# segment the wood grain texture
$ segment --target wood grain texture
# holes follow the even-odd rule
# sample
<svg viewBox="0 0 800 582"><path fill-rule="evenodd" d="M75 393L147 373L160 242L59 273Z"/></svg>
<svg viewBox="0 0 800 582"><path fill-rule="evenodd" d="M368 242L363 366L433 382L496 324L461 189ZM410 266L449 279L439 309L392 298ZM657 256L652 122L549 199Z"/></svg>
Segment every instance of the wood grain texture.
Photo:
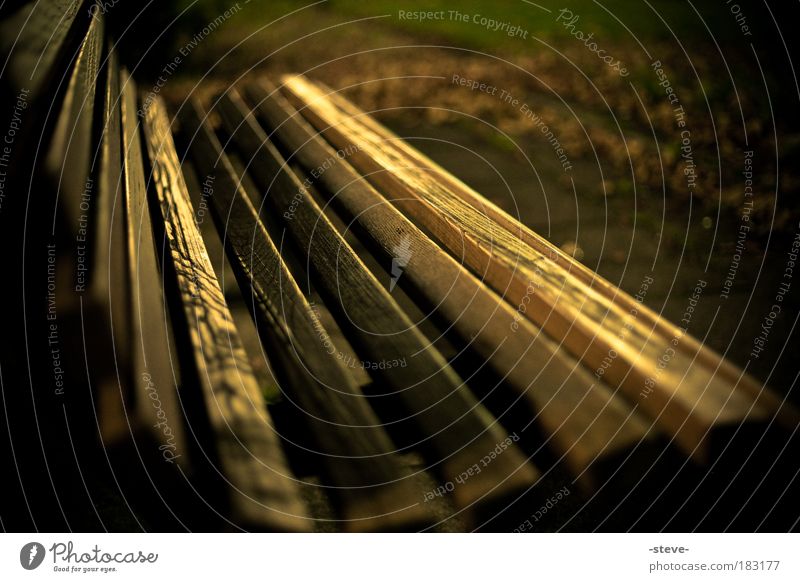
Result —
<svg viewBox="0 0 800 582"><path fill-rule="evenodd" d="M103 103L103 110L99 150L95 153L99 156L96 213L93 227L94 237L92 264L87 294L96 301L109 305L108 311L120 331L114 335L120 355L129 353L127 318L128 290L125 275L126 256L125 217L123 180L120 70L116 52L110 51L110 43L108 47Z"/></svg>
<svg viewBox="0 0 800 582"><path fill-rule="evenodd" d="M22 88L28 88L35 97L46 96L49 82L60 80L59 61L65 58L74 58L72 41L81 37L87 20L86 14L80 10L84 0L50 0L46 2L30 2L2 20L0 24L0 54L9 57L8 66L4 68L3 79L12 83L15 92Z"/></svg>
<svg viewBox="0 0 800 582"><path fill-rule="evenodd" d="M0 122L4 128L13 123L16 128L13 145L6 154L12 159L6 165L6 182L21 194L0 199L0 206L5 210L13 207L23 212L34 183L45 177L35 188L47 188L47 195L58 186L61 166L58 153L63 157L65 150L55 150L47 165L41 163L48 155L49 142L55 136L54 128L65 113L64 99L77 67L79 56L84 60L80 66L86 69L87 44L102 46L103 39L96 34L103 23L95 22L91 33L87 34L90 19L81 9L84 0L53 0L46 2L29 2L16 9L4 5L4 16L0 21L0 60L3 64L0 80ZM83 92L87 87L76 87L78 92ZM8 235L13 239L19 240L19 235ZM97 63L92 61L91 66L96 69ZM87 107L92 111L93 103Z"/></svg>
<svg viewBox="0 0 800 582"><path fill-rule="evenodd" d="M201 391L211 435L209 445L215 449L217 468L226 484L229 506L234 523L243 527L270 530L307 530L309 526L297 487L289 470L258 385L251 369L193 216L188 194L172 138L170 124L162 101L156 98L147 109L145 117L145 138L152 172L151 179L163 222L168 264L164 276L175 279L166 283L176 289L186 328L176 331L176 343L185 342L191 349L197 385L184 383L182 391L197 389Z"/></svg>
<svg viewBox="0 0 800 582"><path fill-rule="evenodd" d="M445 318L466 343L471 345L518 393L528 400L557 455L564 458L574 473L590 483L602 482L600 478L593 478L603 459L621 455L632 447L643 446L652 436L647 422L603 383L595 379L530 322L516 313L511 307L441 249L356 172L344 159L329 167L319 175L318 183L347 214L367 232L390 260L395 249L408 241L409 257L402 274ZM327 159L337 159L336 151L323 140L272 86L248 84L246 91L264 126L292 152L291 160L295 160L311 172Z"/></svg>
<svg viewBox="0 0 800 582"><path fill-rule="evenodd" d="M682 334L680 328L610 282L521 223L489 200L478 193L430 159L336 93L328 91L328 97L341 109L357 119L361 123L386 140L385 146L392 148L413 166L422 168L446 182L451 192L467 203L479 209L499 225L554 263L553 267L565 270L627 313L635 313L638 320L653 329L655 334L668 339L682 335L681 342L687 352L696 354L697 358L716 370L729 381L757 396L776 409L786 407L779 412L778 419L785 422L791 430L798 419L797 412L787 404L783 405L773 392L764 389L763 385L728 360L723 358L713 350L704 346L694 336Z"/></svg>
<svg viewBox="0 0 800 582"><path fill-rule="evenodd" d="M91 321L90 335L97 339L96 346L87 353L87 366L105 377L92 380L100 393L101 409L99 419L102 441L107 445L129 437L131 420L125 415L125 400L131 384L130 299L126 268L127 263L124 206L124 191L122 187L122 149L119 66L115 52L107 50L100 124L100 140L96 153L96 190L95 213L90 224L92 243L86 289L83 295L85 319Z"/></svg>
<svg viewBox="0 0 800 582"><path fill-rule="evenodd" d="M162 456L188 470L191 456L182 420L183 415L177 389L180 379L177 363L172 360L176 353L171 345L169 316L162 292L164 286L158 263L151 213L148 204L140 125L137 115L136 84L124 69L121 73L122 178L120 198L114 213L124 218L123 233L125 258L115 266L124 275L127 303L128 348L130 356L130 385L126 397L135 431L147 431L151 439L161 447Z"/></svg>
<svg viewBox="0 0 800 582"><path fill-rule="evenodd" d="M774 395L740 386L739 379L721 371L719 360L674 326L653 326L631 315L627 307L633 299L615 303L611 298L624 292L598 289L588 284L587 273L565 267L564 256L540 239L535 246L529 234L527 244L520 234L528 230L508 216L498 223L498 209L474 193L467 195L465 185L454 186L456 179L430 161L420 162L419 155L384 131L376 133L374 122L362 122L366 116L349 105L346 111L329 98L329 92L301 77L284 78L286 95L318 131L322 132L337 147L359 147L349 161L403 211L429 230L439 241L514 307L529 299L525 315L591 369L599 368L611 353L615 354L603 377L619 387L627 397L673 436L684 451L699 460L710 460L742 423L766 424L777 413ZM659 359L669 352L669 365L659 368ZM677 335L658 333L672 329Z"/></svg>
<svg viewBox="0 0 800 582"><path fill-rule="evenodd" d="M680 328L598 274L536 233L404 141L335 92L328 91L328 96L341 109L386 140L385 145L392 148L412 166L422 168L446 182L451 192L465 202L482 211L490 218L533 249L550 260L554 269L562 269L602 296L626 314L635 314L636 319L666 341L680 336L682 349L696 358L729 382L746 391L777 411L777 420L793 431L800 417L797 410L748 374L743 374L740 368L701 343L691 335L683 334Z"/></svg>
<svg viewBox="0 0 800 582"><path fill-rule="evenodd" d="M345 531L381 531L418 528L430 525L419 499L393 451L394 446L364 397L338 357L335 346L290 273L260 220L249 195L244 189L198 103L184 105L181 120L196 165L213 183L210 205L246 300L252 302L262 341L279 378L283 394L298 410L306 431L310 433L308 446L313 446L322 465L327 484L334 488L331 493L337 500Z"/></svg>
<svg viewBox="0 0 800 582"><path fill-rule="evenodd" d="M127 438L130 429L122 398L123 389L128 387L128 330L124 319L127 309L125 272L118 260L124 257L124 241L121 202L115 219L111 216L121 173L118 64L114 53L109 54L106 66L102 68L105 27L104 18L91 20L70 72L63 77L67 88L58 112L42 168L47 184L56 191L56 217L49 216L44 228L53 229L61 244L59 260L63 266L64 279L61 295L65 309L75 312L76 334L82 341L74 344L76 356L84 360L87 371L87 382L96 398L101 436L106 446ZM116 330L112 325L112 316L116 316Z"/></svg>
<svg viewBox="0 0 800 582"><path fill-rule="evenodd" d="M74 245L76 268L78 261L78 249L83 246L86 253L86 264L91 260L92 237L84 234L83 245L75 242L82 226L91 220L96 197L95 175L93 169L97 160L95 137L99 132L95 125L96 111L102 109L102 102L95 104L103 43L104 23L103 19L93 19L77 55L45 157L43 168L57 190L58 214ZM81 281L76 270L76 285Z"/></svg>
<svg viewBox="0 0 800 582"><path fill-rule="evenodd" d="M485 408L479 404L440 354L431 346L342 238L297 178L288 168L236 92L232 90L222 98L219 107L226 129L250 164L248 169L265 192L270 211L283 216L286 230L317 273L328 307L340 310L349 321L353 344L361 357L379 365L374 373L381 383L381 394L399 403L400 407L388 422L410 424L431 462L446 481L453 481L497 447L508 436ZM530 487L537 479L538 473L513 444L484 470L453 490L453 499L462 507L517 493ZM406 365L388 365L402 362Z"/></svg>

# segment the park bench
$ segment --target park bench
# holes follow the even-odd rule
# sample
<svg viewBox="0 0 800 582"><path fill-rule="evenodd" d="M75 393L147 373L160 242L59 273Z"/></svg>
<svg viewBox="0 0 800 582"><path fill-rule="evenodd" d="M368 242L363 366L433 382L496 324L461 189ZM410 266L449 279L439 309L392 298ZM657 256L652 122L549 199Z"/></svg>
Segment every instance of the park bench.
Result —
<svg viewBox="0 0 800 582"><path fill-rule="evenodd" d="M19 476L0 516L8 527L71 527L70 516L84 511L86 529L109 527L108 505L124 505L138 527L157 529L333 530L518 529L564 488L584 514L601 516L573 527L684 527L699 515L728 515L756 492L781 491L789 482L779 469L800 419L796 410L768 388L516 220L326 86L303 76L249 80L210 99L191 98L170 108L119 61L102 13L74 0L22 5L2 22L3 112L15 123L0 218L8 260L4 302L9 308L2 368L5 419L10 428L2 462Z"/></svg>

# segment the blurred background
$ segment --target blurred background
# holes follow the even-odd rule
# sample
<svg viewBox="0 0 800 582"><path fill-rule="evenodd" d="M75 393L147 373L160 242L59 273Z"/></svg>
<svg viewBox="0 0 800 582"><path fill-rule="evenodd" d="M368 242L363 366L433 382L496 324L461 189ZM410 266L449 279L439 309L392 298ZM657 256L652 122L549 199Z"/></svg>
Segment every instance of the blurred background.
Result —
<svg viewBox="0 0 800 582"><path fill-rule="evenodd" d="M163 0L146 3L120 0L104 4L129 67L145 89L162 79L160 91L175 112L194 93L207 100L246 77L303 73L336 89L491 200L625 290L635 295L646 277L654 277L644 302L678 324L699 281L707 282L688 331L786 394L796 381L797 366L790 356L799 348L795 328L800 283L785 277L793 241L800 234L798 82L792 63L795 47L796 3L728 2L544 0L462 1L418 1ZM751 357L754 342L783 282L791 285L761 356ZM487 84L484 91L453 82L454 77ZM435 18L420 18L419 11L439 13ZM681 127L676 106L684 107Z"/></svg>

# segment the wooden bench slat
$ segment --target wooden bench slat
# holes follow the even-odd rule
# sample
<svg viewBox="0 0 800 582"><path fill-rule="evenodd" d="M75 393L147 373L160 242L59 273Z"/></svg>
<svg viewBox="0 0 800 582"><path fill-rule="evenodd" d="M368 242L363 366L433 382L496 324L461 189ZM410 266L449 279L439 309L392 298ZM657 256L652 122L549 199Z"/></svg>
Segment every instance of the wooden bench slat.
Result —
<svg viewBox="0 0 800 582"><path fill-rule="evenodd" d="M257 383L235 329L223 295L194 219L163 102L159 98L151 102L145 114L144 134L152 172L151 180L163 221L166 246L165 273L169 285L176 286L182 314L172 314L184 318L183 336L179 340L191 348L194 366L191 384L196 381L202 395L218 463L227 486L231 513L235 523L243 522L246 527L269 529L309 530L305 512ZM182 387L187 388L186 376Z"/></svg>
<svg viewBox="0 0 800 582"><path fill-rule="evenodd" d="M58 61L67 58L72 58L69 50L71 40L78 39L85 26L86 19L80 10L84 0L50 0L46 2L30 2L2 20L0 24L0 53L9 57L3 75L4 81L13 83L15 92L22 88L29 89L34 97L46 99L48 95L48 84L61 78Z"/></svg>
<svg viewBox="0 0 800 582"><path fill-rule="evenodd" d="M80 334L80 313L74 291L75 238L56 239L53 226L56 184L42 164L50 146L52 127L62 112L60 106L64 92L75 73L76 48L84 42L84 29L73 28L74 14L64 16L65 3L56 1L39 6L2 7L5 18L0 21L0 50L3 73L0 77L0 120L6 140L3 146L0 182L0 233L5 273L2 295L4 306L0 359L4 397L4 416L8 424L7 437L0 438L0 456L16 466L15 479L7 479L2 507L4 527L13 529L17 518L24 529L98 528L92 496L81 480L97 438L92 408L94 395L88 388L84 346L90 350L91 339L84 344ZM36 451L19 445L36 441ZM75 510L70 514L64 492Z"/></svg>
<svg viewBox="0 0 800 582"><path fill-rule="evenodd" d="M62 303L81 327L83 356L91 373L88 379L95 396L101 437L106 446L125 438L130 429L130 419L126 418L122 393L128 386L128 332L125 319L127 307L125 271L117 267L124 255L124 234L121 201L114 220L112 210L121 175L118 65L115 52L108 52L106 67L102 67L105 20L99 17L90 22L68 75L63 76L66 89L59 109L53 111L55 123L42 165L45 181L57 191L56 216L48 215L44 227L55 234L63 249L60 254L64 277L61 289ZM142 418L149 424L153 414ZM112 331L112 312L116 317ZM134 421L139 430L142 424Z"/></svg>
<svg viewBox="0 0 800 582"><path fill-rule="evenodd" d="M400 208L420 223L513 306L530 299L526 315L589 367L599 368L610 358L604 377L619 386L629 399L666 429L687 453L702 461L710 459L742 422L766 423L776 411L767 396L758 400L707 363L707 358L696 358L690 347L653 333L653 329L629 315L624 309L549 258L558 256L555 251L541 252L524 243L517 235L493 220L482 200L477 208L455 193L449 174L426 163L421 166L392 145L401 140L389 140L360 121L365 115L354 116L333 104L325 90L300 77L284 78L287 97L318 130L337 147L359 147L348 160ZM669 348L675 351L668 366L658 371L658 361ZM642 396L647 382L652 384L651 392Z"/></svg>
<svg viewBox="0 0 800 582"><path fill-rule="evenodd" d="M555 268L565 270L617 306L625 313L635 313L637 320L667 341L680 336L682 349L704 363L719 375L758 398L766 405L778 411L778 421L783 423L789 430L793 430L800 418L796 408L787 403L748 374L743 374L740 368L711 349L703 345L693 336L681 333L680 328L613 284L542 237L448 172L435 162L417 150L335 92L328 92L330 99L360 122L387 140L387 145L416 166L424 168L446 182L453 193L467 203L485 212L487 216L536 251L549 258Z"/></svg>
<svg viewBox="0 0 800 582"><path fill-rule="evenodd" d="M100 121L100 141L96 155L96 195L94 203L95 213L89 225L92 243L91 266L87 274L88 281L83 297L85 314L87 305L96 305L96 312L89 311L84 319L98 319L90 333L97 336L104 349L92 349L87 355L88 365L96 369L100 375L98 391L102 411L99 415L101 437L105 445L124 439L130 430L130 420L125 413L125 396L130 384L130 360L131 346L129 340L131 333L129 317L130 303L126 273L126 251L122 151L120 84L117 56L108 44L102 99L102 117Z"/></svg>
<svg viewBox="0 0 800 582"><path fill-rule="evenodd" d="M185 104L180 118L196 165L213 178L213 193L209 197L230 258L246 298L254 299L261 338L281 380L281 389L301 411L302 419L321 458L332 492L338 499L345 529L351 531L371 531L414 528L426 525L426 518L417 492L413 491L394 453L394 446L362 394L335 354L323 327L305 298L259 219L258 214L215 135L205 120L205 115L197 102Z"/></svg>
<svg viewBox="0 0 800 582"><path fill-rule="evenodd" d="M338 107L387 140L387 145L393 148L416 166L425 168L447 183L453 194L482 211L489 217L533 249L546 256L558 267L568 272L621 308L624 313L635 313L639 321L653 329L653 333L669 340L681 333L680 328L628 294L620 291L618 287L554 245L445 170L438 164L417 150L338 94L329 91L328 96ZM729 360L723 358L713 350L703 345L691 335L683 335L681 342L687 353L696 353L696 358L704 362L733 383L759 397L776 409L781 407L781 401L773 392L764 390L764 386L751 376L746 374ZM792 429L797 420L797 411L787 404L778 416Z"/></svg>
<svg viewBox="0 0 800 582"><path fill-rule="evenodd" d="M125 246L125 219L123 177L120 72L117 56L109 44L106 53L107 57L100 142L96 211L93 227L94 242L92 264L87 294L96 301L110 304L109 310L119 331L115 336L121 358L129 353L127 317L128 288L124 269L119 265L126 265Z"/></svg>
<svg viewBox="0 0 800 582"><path fill-rule="evenodd" d="M558 455L563 456L575 473L597 483L602 480L589 478L604 457L612 457L650 438L648 423L627 404L565 354L548 338L440 248L353 170L345 159L329 166L318 176L318 182L372 238L388 257L407 240L410 251L409 259L403 268L403 277L414 285L472 347L495 368L499 377L507 381L530 402L539 423L550 437ZM264 126L292 152L291 160L296 160L310 171L316 168L319 160L336 159L336 151L320 138L273 86L248 84L246 90Z"/></svg>
<svg viewBox="0 0 800 582"><path fill-rule="evenodd" d="M448 481L453 481L508 437L487 411L479 404L438 352L434 350L341 237L297 178L287 167L276 150L235 91L231 90L222 98L219 107L226 129L250 163L248 169L265 192L272 211L284 216L285 227L318 273L321 284L328 297L328 305L336 304L351 322L355 347L373 362L406 362L407 366L396 366L375 373L389 389L384 391L403 404L403 409L392 422L409 419L416 428L430 459L437 464L436 470ZM525 490L535 483L538 473L513 444L484 470L455 489L453 495L459 507L467 507L487 496L487 500ZM289 219L284 215L290 208L294 213Z"/></svg>
<svg viewBox="0 0 800 582"><path fill-rule="evenodd" d="M189 470L191 456L182 420L182 413L177 388L180 378L171 358L176 352L171 343L169 317L162 292L163 280L159 268L151 215L148 203L140 126L141 121L137 116L137 101L136 84L126 71L121 70L119 82L121 86L120 105L122 171L121 182L113 186L120 189L120 195L114 209L115 227L123 238L124 256L115 269L123 274L128 304L126 316L130 365L128 408L138 431L146 431L161 448L162 457ZM116 225L117 217L124 218L122 228ZM163 418L159 418L159 408L162 412Z"/></svg>
<svg viewBox="0 0 800 582"><path fill-rule="evenodd" d="M77 57L44 161L44 169L57 186L59 210L63 211L71 231L77 234L81 218L88 215L96 193L92 169L96 162L93 139L97 130L94 126L97 86L103 42L104 19L98 18L92 20Z"/></svg>
<svg viewBox="0 0 800 582"><path fill-rule="evenodd" d="M78 265L77 240L82 226L90 221L96 197L96 185L93 180L95 176L93 169L97 159L94 138L98 132L95 126L95 100L103 42L104 20L94 18L82 43L73 68L44 160L43 168L57 190L58 218L71 237L76 285L80 282L77 270ZM88 268L92 255L92 237L85 237L83 247L88 247L84 267ZM91 269L86 276L91 276Z"/></svg>

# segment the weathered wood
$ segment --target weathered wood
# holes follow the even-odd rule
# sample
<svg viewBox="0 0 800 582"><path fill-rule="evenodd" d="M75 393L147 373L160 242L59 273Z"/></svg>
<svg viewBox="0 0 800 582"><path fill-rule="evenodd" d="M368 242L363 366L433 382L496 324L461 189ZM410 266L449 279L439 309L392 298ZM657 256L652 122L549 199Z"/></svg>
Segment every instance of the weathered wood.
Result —
<svg viewBox="0 0 800 582"><path fill-rule="evenodd" d="M429 158L417 150L335 92L328 92L328 97L341 109L386 140L385 145L394 149L400 155L406 158L410 166L422 168L446 182L451 192L469 204L485 213L488 217L552 262L552 268L559 268L569 273L622 310L625 314L635 314L636 319L653 330L653 334L665 338L665 343L675 337L681 337L682 349L707 365L731 383L759 398L766 404L778 411L777 420L791 430L796 426L799 416L797 410L788 403L783 403L772 390L764 390L764 386L748 374L743 374L741 369L709 348L703 345L693 336L682 333L680 328L607 280L576 259L555 246L455 177Z"/></svg>
<svg viewBox="0 0 800 582"><path fill-rule="evenodd" d="M124 439L130 428L121 397L123 389L128 387L128 332L125 321L127 288L123 270L117 266L124 250L121 207L112 225L112 208L121 173L118 65L114 53L109 54L106 66L102 67L105 22L102 17L91 21L68 76L64 75L66 90L59 109L53 111L56 122L44 157L42 169L46 184L55 190L55 214L45 213L45 228L55 235L61 249L58 257L63 277L60 282L59 303L74 317L70 321L76 328L74 333L81 336L82 342L70 346L75 357L85 361L87 384L93 388L101 437L106 446ZM112 326L112 313L117 317L115 331Z"/></svg>
<svg viewBox="0 0 800 582"><path fill-rule="evenodd" d="M89 275L87 294L95 301L108 304L108 313L115 326L116 351L123 357L129 353L127 312L128 290L124 267L126 263L125 242L125 218L123 181L120 70L116 53L108 45L107 56L100 143L94 159L99 158L96 212L93 226L94 234L92 269Z"/></svg>
<svg viewBox="0 0 800 582"><path fill-rule="evenodd" d="M3 391L2 415L9 428L0 440L3 467L14 467L13 478L5 479L2 506L4 529L91 529L100 527L81 474L97 436L91 412L92 400L86 382L86 365L82 358L78 312L73 307L74 245L62 244L53 237L55 184L42 166L63 96L74 72L76 49L84 40L85 28L73 27L76 13L64 14L64 8L74 3L56 1L35 7L33 3L15 10L6 4L0 24L0 60L3 70L0 79L0 120L6 140L0 152L0 237L3 250L4 281L0 295L4 308L0 356ZM23 443L37 442L35 449Z"/></svg>
<svg viewBox="0 0 800 582"><path fill-rule="evenodd" d="M9 57L3 73L3 79L12 86L12 91L16 92L23 88L29 90L34 98L46 98L50 83L61 79L60 61L65 58L74 58L70 50L73 41L81 38L88 19L85 13L79 12L84 0L51 0L47 2L30 2L19 8L12 14L4 17L0 25L0 54Z"/></svg>
<svg viewBox="0 0 800 582"><path fill-rule="evenodd" d="M198 388L202 393L212 445L216 453L216 469L225 482L231 514L236 525L264 529L308 530L305 512L257 383L251 370L200 234L194 221L187 191L170 131L170 124L162 101L156 98L147 109L145 117L145 139L152 172L151 179L163 220L165 243L164 273L166 284L176 290L175 298L183 312L171 314L182 320L181 330L176 329L176 341L191 349L192 373L182 377L182 392Z"/></svg>
<svg viewBox="0 0 800 582"><path fill-rule="evenodd" d="M196 101L182 107L181 121L195 163L213 183L213 193L208 197L229 257L247 301L256 307L251 313L259 325L260 335L278 375L284 395L297 409L322 464L333 495L337 498L344 529L350 531L380 531L418 528L429 524L419 498L393 452L394 446L352 378L344 369L335 346L290 273L260 220L257 212Z"/></svg>
<svg viewBox="0 0 800 582"><path fill-rule="evenodd" d="M4 223L0 229L5 237L15 244L25 238L23 232L42 237L33 231L34 224L43 233L52 233L52 212L48 209L51 225L45 225L44 216L39 224L26 215L26 221L18 218L27 211L31 200L51 202L50 194L57 186L61 164L49 167L41 162L47 156L54 127L63 116L62 101L73 78L82 47L97 40L96 28L87 36L88 19L78 13L83 0L53 0L49 2L30 2L16 8L4 7L4 16L0 21L0 60L3 64L0 79L0 124L14 131L11 144L6 144L0 162L2 177L0 184L0 218ZM8 270L12 268L10 260L22 259L22 253L9 252ZM68 299L58 297L63 312L68 309ZM74 92L94 91L94 87L75 87ZM86 69L88 59L84 58L81 65ZM78 187L83 188L83 180Z"/></svg>
<svg viewBox="0 0 800 582"><path fill-rule="evenodd" d="M337 159L337 152L316 134L273 86L248 84L246 90L264 126L292 152L291 161L295 160L318 175L317 183L322 185L335 204L342 207L351 219L362 227L390 261L398 247L408 246L408 260L402 268L403 281L411 283L445 318L456 332L495 369L497 375L505 380L530 403L537 416L537 421L549 437L557 455L565 459L573 472L589 482L602 483L602 477L591 478L606 458L621 457L626 450L636 446L644 447L653 435L647 422L626 403L564 353L535 327L441 249L398 210L392 206L344 160ZM322 172L316 170L324 160L337 160Z"/></svg>
<svg viewBox="0 0 800 582"><path fill-rule="evenodd" d="M103 19L93 19L79 50L45 157L43 168L57 191L57 218L65 232L69 234L72 254L71 259L76 293L81 293L91 277L91 268L93 235L89 233L89 226L95 213L96 191L94 168L96 156L94 139L97 134L95 100L103 43L104 23Z"/></svg>
<svg viewBox="0 0 800 582"><path fill-rule="evenodd" d="M93 157L96 169L95 212L89 227L92 241L89 266L83 296L85 319L93 320L89 334L97 339L95 346L87 352L87 365L98 372L94 380L100 399L99 425L103 442L107 445L125 438L130 430L129 420L126 416L124 396L130 385L130 298L125 266L126 262L124 195L122 188L122 149L119 66L115 52L107 50L100 128L100 141ZM89 306L96 306L94 312Z"/></svg>
<svg viewBox="0 0 800 582"><path fill-rule="evenodd" d="M553 268L559 267L572 275L622 309L626 313L635 313L638 320L652 328L654 333L668 339L681 335L680 328L607 280L576 259L555 246L448 172L435 162L417 150L335 92L329 92L328 96L340 108L386 140L386 146L394 148L398 154L404 156L410 165L424 169L447 183L452 193L474 207L479 209L499 225L554 263ZM695 353L698 359L717 369L717 373L724 376L731 382L755 395L760 395L771 407L780 408L780 400L770 391L762 392L763 386L750 375L745 374L734 364L702 344L691 335L683 335L681 342L688 353ZM779 411L779 420L787 421L787 426L792 429L797 420L797 411L785 403L785 410Z"/></svg>
<svg viewBox="0 0 800 582"><path fill-rule="evenodd" d="M77 236L81 227L90 221L96 190L92 169L95 157L93 138L96 132L94 125L96 105L95 98L100 67L100 57L103 45L104 19L92 19L77 57L44 161L44 169L57 186L59 210L64 213L70 232ZM76 274L76 288L81 283L81 274L79 270ZM85 257L87 264L91 257L90 253ZM76 264L80 259L76 255Z"/></svg>
<svg viewBox="0 0 800 582"><path fill-rule="evenodd" d="M130 357L130 372L126 403L136 424L136 432L147 432L157 445L165 462L176 463L188 470L190 457L177 390L179 374L172 360L176 351L171 345L169 316L162 292L163 284L158 262L150 210L147 200L146 181L137 108L136 84L124 69L121 73L122 181L113 214L124 218L121 234L124 238L124 258L115 265L115 270L123 273L127 299L128 352Z"/></svg>
<svg viewBox="0 0 800 582"><path fill-rule="evenodd" d="M226 129L251 164L248 169L265 192L271 211L283 216L286 229L316 271L329 306L336 305L349 321L354 345L358 352L375 364L374 374L386 388L381 393L403 406L389 422L411 422L430 460L447 482L452 482L496 448L507 436L483 406L478 403L441 355L431 346L342 238L297 178L287 167L276 150L235 91L231 90L222 99L219 106ZM526 490L537 480L539 474L512 443L504 453L453 491L453 499L461 507Z"/></svg>
<svg viewBox="0 0 800 582"><path fill-rule="evenodd" d="M713 355L697 356L699 344L682 341L686 336L680 329L677 336L664 336L611 300L607 294L587 285L585 279L558 264L559 254L551 245L538 241L539 251L519 238L524 227L506 218L504 227L493 218L499 215L484 199L471 196L475 206L465 200L465 186L454 188L455 178L431 163L416 163L419 153L410 158L406 147L400 152L397 138L388 138L386 132L376 133L351 106L346 112L329 99L328 92L301 77L284 78L287 97L318 130L338 148L359 148L348 160L405 213L429 230L450 251L513 306L529 301L525 315L591 369L606 365L604 378L615 384L637 406L667 430L686 453L702 461L712 458L742 422L765 425L776 413L774 397L766 391L758 397L712 365ZM668 366L658 366L665 353L669 354Z"/></svg>

